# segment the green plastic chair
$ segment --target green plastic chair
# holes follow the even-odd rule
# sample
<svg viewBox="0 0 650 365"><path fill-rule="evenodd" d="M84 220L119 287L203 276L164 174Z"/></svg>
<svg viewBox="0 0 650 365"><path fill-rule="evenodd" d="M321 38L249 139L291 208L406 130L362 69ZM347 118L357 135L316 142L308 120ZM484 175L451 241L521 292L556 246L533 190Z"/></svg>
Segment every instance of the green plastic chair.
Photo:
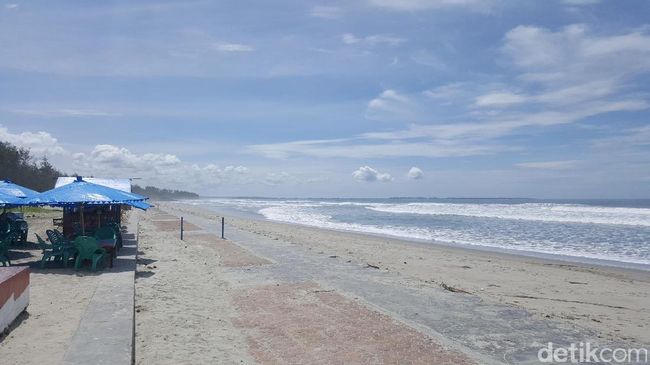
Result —
<svg viewBox="0 0 650 365"><path fill-rule="evenodd" d="M77 257L75 261L75 270L79 270L79 268L85 260L90 260L92 263L91 270L96 272L97 265L101 260L103 264L104 262L106 254L106 251L98 245L97 241L94 237L82 236L78 236L74 241L74 245L77 250Z"/></svg>
<svg viewBox="0 0 650 365"><path fill-rule="evenodd" d="M123 240L122 235L121 228L119 224L115 222L110 222L106 225L113 229L115 236L117 241L116 246L118 250L122 248L123 246Z"/></svg>
<svg viewBox="0 0 650 365"><path fill-rule="evenodd" d="M95 232L94 237L98 240L100 240L113 241L114 246L117 242L117 238L115 234L115 232L113 228L109 226L104 226L100 228Z"/></svg>
<svg viewBox="0 0 650 365"><path fill-rule="evenodd" d="M62 260L64 267L67 267L70 257L74 255L74 252L70 249L59 246L52 244L48 244L37 234L35 234L38 242L39 247L42 251L43 256L41 262L41 268L44 268L46 263L51 259L53 261Z"/></svg>
<svg viewBox="0 0 650 365"><path fill-rule="evenodd" d="M66 252L68 258L73 257L77 251L73 243L68 240L61 232L55 229L56 230L47 230L46 233L50 241L53 246L62 250ZM67 259L64 257L66 260L66 267L67 265Z"/></svg>

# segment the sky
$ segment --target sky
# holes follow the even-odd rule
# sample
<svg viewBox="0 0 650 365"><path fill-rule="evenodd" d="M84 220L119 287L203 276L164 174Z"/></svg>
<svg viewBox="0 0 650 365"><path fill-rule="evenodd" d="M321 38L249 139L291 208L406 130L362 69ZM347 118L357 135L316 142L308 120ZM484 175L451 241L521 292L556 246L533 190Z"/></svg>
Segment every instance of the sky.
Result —
<svg viewBox="0 0 650 365"><path fill-rule="evenodd" d="M0 139L27 148L65 172L102 177L135 178L138 184L188 190L211 196L358 197L419 196L440 197L637 198L650 198L650 1L550 0L546 1L460 0L237 1L7 1L0 2Z"/></svg>

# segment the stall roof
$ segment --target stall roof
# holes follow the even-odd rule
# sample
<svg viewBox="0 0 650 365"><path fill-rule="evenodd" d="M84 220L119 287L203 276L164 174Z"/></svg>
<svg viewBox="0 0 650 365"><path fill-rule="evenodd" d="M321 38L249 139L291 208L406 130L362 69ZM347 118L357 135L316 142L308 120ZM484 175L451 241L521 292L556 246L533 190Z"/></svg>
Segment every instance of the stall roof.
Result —
<svg viewBox="0 0 650 365"><path fill-rule="evenodd" d="M25 198L33 196L38 194L38 192L16 184L8 180L0 180L0 193L13 196L20 198Z"/></svg>
<svg viewBox="0 0 650 365"><path fill-rule="evenodd" d="M2 192L0 192L0 207L12 206L13 205L17 206L24 205L25 199L16 197L12 195L6 194Z"/></svg>
<svg viewBox="0 0 650 365"><path fill-rule="evenodd" d="M39 205L64 206L68 205L91 204L105 205L118 204L125 204L137 201L145 201L146 197L136 194L85 181L81 177L77 177L73 182L39 194L32 198L28 199L29 203Z"/></svg>
<svg viewBox="0 0 650 365"><path fill-rule="evenodd" d="M94 184L100 185L130 193L131 191L131 179L118 179L100 178L84 177L83 180ZM77 177L59 177L56 182L55 189L60 187L71 183L75 181Z"/></svg>

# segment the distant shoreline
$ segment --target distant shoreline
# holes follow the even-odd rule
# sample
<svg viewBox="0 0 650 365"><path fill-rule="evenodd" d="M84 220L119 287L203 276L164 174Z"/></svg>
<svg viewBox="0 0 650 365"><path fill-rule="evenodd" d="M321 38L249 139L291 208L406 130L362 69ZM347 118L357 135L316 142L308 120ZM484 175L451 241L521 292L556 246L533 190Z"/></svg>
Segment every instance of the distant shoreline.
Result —
<svg viewBox="0 0 650 365"><path fill-rule="evenodd" d="M627 270L647 274L650 270L650 265L629 262L556 254L538 252L494 247L441 241L427 240L367 232L363 232L322 227L298 223L293 223L277 221L269 219L260 214L245 212L227 208L198 207L222 215L255 220L277 224L302 227L313 229L365 236L384 238L424 247L436 246L453 249L475 251L475 252L510 256L510 257L540 260L555 264L561 264L566 263L579 265L587 267L592 266L608 269L612 269ZM181 200L177 203L183 203Z"/></svg>
<svg viewBox="0 0 650 365"><path fill-rule="evenodd" d="M589 257L564 253L545 252L541 250L530 250L525 247L520 248L500 247L490 244L482 244L482 242L460 242L437 239L424 239L399 235L393 235L389 233L372 232L360 230L321 226L321 225L270 219L255 211L248 211L229 206L218 206L218 201L213 204L199 206L210 210L244 218L255 219L277 223L294 224L301 226L337 231L355 233L401 240L414 244L425 245L435 245L484 252L488 252L533 258L544 259L560 262L571 263L645 271L650 271L650 264L632 261L594 257ZM193 205L191 201L201 201L205 199L181 201L178 203L187 203ZM644 209L646 208L621 207L621 209ZM335 199L339 201L356 201L348 199ZM320 199L313 198L305 201L317 201ZM256 199L248 198L226 198L230 199ZM276 199L267 199L271 202ZM279 201L290 199L277 199ZM212 198L216 199L227 199L225 198Z"/></svg>

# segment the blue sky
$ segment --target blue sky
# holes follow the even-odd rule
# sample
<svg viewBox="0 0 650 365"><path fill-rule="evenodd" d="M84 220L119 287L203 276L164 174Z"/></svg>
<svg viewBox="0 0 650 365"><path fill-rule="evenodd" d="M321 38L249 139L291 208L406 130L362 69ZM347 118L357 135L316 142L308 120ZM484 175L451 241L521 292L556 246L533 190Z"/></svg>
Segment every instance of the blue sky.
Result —
<svg viewBox="0 0 650 365"><path fill-rule="evenodd" d="M552 1L448 0L270 1L162 1L58 2L10 0L0 3L0 138L31 149L36 155L45 155L65 171L97 176L140 177L145 184L187 189L210 195L307 196L402 196L650 197L650 130L649 111L650 34L649 1L556 0Z"/></svg>

